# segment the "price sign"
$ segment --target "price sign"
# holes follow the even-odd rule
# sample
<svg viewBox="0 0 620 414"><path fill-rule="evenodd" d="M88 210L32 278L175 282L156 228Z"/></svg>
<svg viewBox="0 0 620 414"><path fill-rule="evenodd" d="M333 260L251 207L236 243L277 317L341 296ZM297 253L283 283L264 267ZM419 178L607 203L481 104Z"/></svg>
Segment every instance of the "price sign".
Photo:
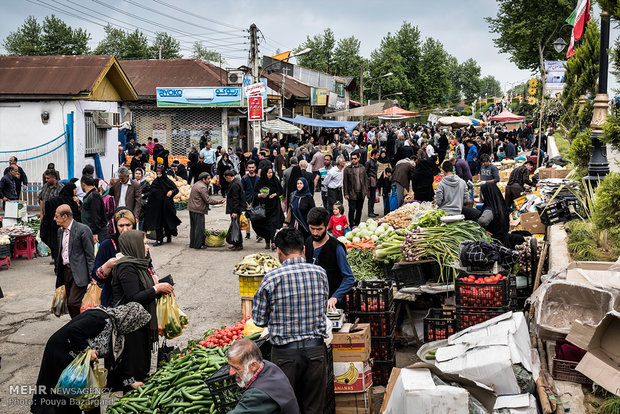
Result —
<svg viewBox="0 0 620 414"><path fill-rule="evenodd" d="M250 96L246 99L248 99L248 115L250 121L259 121L263 120L263 96Z"/></svg>

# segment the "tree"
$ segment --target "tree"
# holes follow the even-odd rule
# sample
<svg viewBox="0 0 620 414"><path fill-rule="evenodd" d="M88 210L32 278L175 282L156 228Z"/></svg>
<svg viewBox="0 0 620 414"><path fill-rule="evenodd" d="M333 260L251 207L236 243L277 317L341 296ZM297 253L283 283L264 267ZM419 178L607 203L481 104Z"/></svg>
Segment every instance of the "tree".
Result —
<svg viewBox="0 0 620 414"><path fill-rule="evenodd" d="M481 79L480 83L481 85L480 96L487 96L491 97L496 96L502 96L502 91L500 82L492 75L488 75Z"/></svg>
<svg viewBox="0 0 620 414"><path fill-rule="evenodd" d="M340 38L333 52L333 58L332 56L333 64L334 74L341 76L348 76L359 77L359 70L362 59L360 55L360 48L361 42L353 36L341 39Z"/></svg>
<svg viewBox="0 0 620 414"><path fill-rule="evenodd" d="M411 89L411 84L409 78L407 77L404 59L399 50L399 46L395 37L388 33L381 41L380 46L371 53L369 65L370 79L375 79L364 84L368 90L368 97L378 97L378 91L380 86L382 96L399 92L403 93L403 102L407 102L406 95ZM387 77L381 77L389 72L393 72L391 76Z"/></svg>
<svg viewBox="0 0 620 414"><path fill-rule="evenodd" d="M450 87L448 95L448 102L455 105L459 103L462 97L462 90L460 74L460 66L457 59L453 56L449 55L447 59L447 64L448 76L450 83Z"/></svg>
<svg viewBox="0 0 620 414"><path fill-rule="evenodd" d="M120 29L117 29L108 24L104 29L106 36L98 45L94 52L96 54L114 55L119 59L133 60L136 59L149 59L151 56L151 50L148 44L148 40L144 34L137 29L133 32L128 33Z"/></svg>
<svg viewBox="0 0 620 414"><path fill-rule="evenodd" d="M543 59L555 59L561 57L550 46L551 41L572 11L574 7L573 0L540 0L534 1L512 0L498 0L499 8L496 17L486 17L490 32L499 35L493 41L500 52L510 54L510 59L520 69L539 70L542 75L544 69L543 64Z"/></svg>
<svg viewBox="0 0 620 414"><path fill-rule="evenodd" d="M527 82L523 82L515 85L506 91L507 95L512 95L514 96L521 95L524 97L526 92L528 88L528 86Z"/></svg>
<svg viewBox="0 0 620 414"><path fill-rule="evenodd" d="M406 76L409 81L410 88L406 90L398 91L403 93L403 97L405 101L417 103L421 101L424 87L421 83L420 78L420 73L421 45L420 32L417 26L412 26L411 23L403 22L399 30L395 35L395 39L398 52L402 57Z"/></svg>
<svg viewBox="0 0 620 414"><path fill-rule="evenodd" d="M38 23L35 17L29 16L18 30L9 34L2 43L9 55L29 56L42 55L79 55L89 53L88 41L90 40L90 34L81 28L77 29L73 29L61 20L52 15L45 18L42 25Z"/></svg>
<svg viewBox="0 0 620 414"><path fill-rule="evenodd" d="M448 57L450 56L445 50L442 43L432 38L427 38L422 46L422 52L420 66L420 78L424 86L423 97L420 104L425 106L434 105L440 105L446 103L448 99L451 86L449 69L448 64Z"/></svg>
<svg viewBox="0 0 620 414"><path fill-rule="evenodd" d="M193 50L192 57L208 61L214 63L220 63L221 55L219 52L211 50L201 44L201 42L196 41L193 45ZM226 61L222 59L221 62L223 63Z"/></svg>
<svg viewBox="0 0 620 414"><path fill-rule="evenodd" d="M561 96L564 112L560 122L568 129L579 122L581 128L585 128L589 126L591 119L584 119L584 125L579 120L579 97L590 92L592 96L596 95L599 67L600 32L596 21L592 20L588 23L580 45L575 50L575 55L568 59L565 73L566 83Z"/></svg>
<svg viewBox="0 0 620 414"><path fill-rule="evenodd" d="M180 42L172 37L167 33L163 32L157 32L154 40L151 46L151 57L155 59L159 58L159 48L161 45L161 59L177 59L183 57L180 53Z"/></svg>
<svg viewBox="0 0 620 414"><path fill-rule="evenodd" d="M466 100L471 101L475 100L479 95L482 88L480 77L481 72L481 68L473 58L469 58L460 65L460 80L463 96L464 94Z"/></svg>
<svg viewBox="0 0 620 414"><path fill-rule="evenodd" d="M298 57L299 65L308 68L330 73L333 64L334 48L336 43L333 32L330 28L326 28L322 34L317 34L311 38L307 35L306 41L293 51L296 53L307 48L312 49L312 52Z"/></svg>

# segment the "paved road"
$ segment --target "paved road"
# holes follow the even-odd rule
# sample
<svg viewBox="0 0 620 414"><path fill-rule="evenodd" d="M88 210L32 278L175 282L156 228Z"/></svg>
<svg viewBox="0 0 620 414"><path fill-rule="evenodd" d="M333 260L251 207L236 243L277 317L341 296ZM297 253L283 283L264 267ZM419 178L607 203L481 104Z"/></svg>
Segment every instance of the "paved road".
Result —
<svg viewBox="0 0 620 414"><path fill-rule="evenodd" d="M620 172L620 152L616 151L609 145L607 145L607 151L610 170L612 172Z"/></svg>

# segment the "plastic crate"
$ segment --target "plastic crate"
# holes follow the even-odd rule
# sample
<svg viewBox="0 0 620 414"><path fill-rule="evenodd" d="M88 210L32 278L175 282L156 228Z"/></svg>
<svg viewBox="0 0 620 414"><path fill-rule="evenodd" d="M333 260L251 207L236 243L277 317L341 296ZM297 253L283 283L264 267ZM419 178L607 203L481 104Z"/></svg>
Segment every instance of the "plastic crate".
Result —
<svg viewBox="0 0 620 414"><path fill-rule="evenodd" d="M463 278L469 275L473 275L477 277L495 275L491 272L460 272L455 282L455 286L456 306L472 308L482 308L486 309L493 308L505 308L510 306L513 300L517 297L516 280L515 276L510 274L506 271L501 271L500 274L507 278L495 283L474 283L464 282Z"/></svg>
<svg viewBox="0 0 620 414"><path fill-rule="evenodd" d="M359 292L354 286L351 291L345 295L342 301L343 310L347 313L351 312L355 312L360 310L359 296Z"/></svg>
<svg viewBox="0 0 620 414"><path fill-rule="evenodd" d="M359 296L359 308L360 312L381 312L390 310L393 306L394 293L392 281L362 281L360 285L357 289ZM379 336L386 336L384 335L376 335Z"/></svg>
<svg viewBox="0 0 620 414"><path fill-rule="evenodd" d="M242 389L238 386L234 376L230 376L229 372L230 366L227 364L223 366L211 376L205 380L205 382L211 394L215 408L215 412L219 414L225 414L235 408L242 395Z"/></svg>
<svg viewBox="0 0 620 414"><path fill-rule="evenodd" d="M448 337L456 332L456 313L454 309L430 308L423 321L424 331L424 342L426 343L434 341L447 339Z"/></svg>
<svg viewBox="0 0 620 414"><path fill-rule="evenodd" d="M390 360L394 358L395 354L395 344L394 331L390 336L382 337L371 337L371 352L370 357L375 360Z"/></svg>
<svg viewBox="0 0 620 414"><path fill-rule="evenodd" d="M349 322L354 323L359 317L359 323L369 323L371 336L378 337L386 337L392 335L395 327L395 316L394 307L393 304L389 311L383 312L350 312L348 315Z"/></svg>
<svg viewBox="0 0 620 414"><path fill-rule="evenodd" d="M11 245L9 244L5 245L0 245L0 257L7 257L11 256Z"/></svg>
<svg viewBox="0 0 620 414"><path fill-rule="evenodd" d="M394 262L390 261L386 263L382 262L381 266L383 271L384 279L387 280L394 280L394 274L392 268L393 270Z"/></svg>
<svg viewBox="0 0 620 414"><path fill-rule="evenodd" d="M427 260L406 264L397 264L393 266L392 271L394 279L399 287L414 287L426 284L428 280L436 281L440 275L441 269L439 263L433 260Z"/></svg>
<svg viewBox="0 0 620 414"><path fill-rule="evenodd" d="M178 211L185 210L187 207L187 202L175 202L174 205L176 210Z"/></svg>
<svg viewBox="0 0 620 414"><path fill-rule="evenodd" d="M577 383L582 384L591 385L593 381L575 369L578 364L578 362L562 360L553 358L552 371L552 377L557 380L568 381Z"/></svg>
<svg viewBox="0 0 620 414"><path fill-rule="evenodd" d="M389 378L391 374L392 368L394 368L396 364L395 357L391 360L384 361L376 360L373 363L372 370L373 386L384 386L388 384Z"/></svg>
<svg viewBox="0 0 620 414"><path fill-rule="evenodd" d="M541 221L544 225L548 226L563 222L569 221L578 218L584 214L582 204L575 198L565 198L561 199L557 199L549 203L544 207L539 207L538 211L540 215Z"/></svg>
<svg viewBox="0 0 620 414"><path fill-rule="evenodd" d="M239 276L239 295L244 296L252 296L255 294L263 279L263 275L259 276Z"/></svg>
<svg viewBox="0 0 620 414"><path fill-rule="evenodd" d="M490 309L468 308L463 308L457 307L456 312L456 329L458 332L467 328L486 321L502 314L508 311L503 309Z"/></svg>

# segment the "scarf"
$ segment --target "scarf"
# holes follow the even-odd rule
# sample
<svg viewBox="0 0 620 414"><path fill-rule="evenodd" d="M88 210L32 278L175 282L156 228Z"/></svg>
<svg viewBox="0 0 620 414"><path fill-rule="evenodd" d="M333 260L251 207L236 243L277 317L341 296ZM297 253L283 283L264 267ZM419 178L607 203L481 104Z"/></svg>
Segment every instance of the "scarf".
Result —
<svg viewBox="0 0 620 414"><path fill-rule="evenodd" d="M124 256L118 260L115 269L116 270L120 264L129 263L133 265L137 270L140 282L145 289L152 289L154 285L154 281L149 271L149 264L150 260L145 256L144 237L144 233L137 230L131 230L123 232L119 237L119 247L120 251ZM146 309L151 316L149 327L149 341L153 343L158 341L158 330L156 312L156 302L153 301L145 306Z"/></svg>
<svg viewBox="0 0 620 414"><path fill-rule="evenodd" d="M267 177L268 168L264 168L260 173L260 179L254 189L254 193L257 194L261 188L269 188L270 194L276 193L281 195L282 189L278 179L276 177L275 172L270 180Z"/></svg>
<svg viewBox="0 0 620 414"><path fill-rule="evenodd" d="M125 335L136 331L152 321L153 317L139 304L135 302L131 302L114 308L107 308L100 306L91 308L105 312L110 318L113 327L111 336L113 357L113 361L118 361L124 348L124 343Z"/></svg>
<svg viewBox="0 0 620 414"><path fill-rule="evenodd" d="M301 177L294 182L301 181L303 184L303 188L294 192L291 203L292 213L300 224L303 226L306 231L309 231L309 228L303 215L300 209L300 202L302 198L311 196L308 183L305 178Z"/></svg>
<svg viewBox="0 0 620 414"><path fill-rule="evenodd" d="M493 213L493 219L486 228L493 236L495 238L501 241L508 234L510 225L509 222L509 217L504 200L500 190L494 182L486 182L481 187L481 197L484 203L483 208L490 208Z"/></svg>

